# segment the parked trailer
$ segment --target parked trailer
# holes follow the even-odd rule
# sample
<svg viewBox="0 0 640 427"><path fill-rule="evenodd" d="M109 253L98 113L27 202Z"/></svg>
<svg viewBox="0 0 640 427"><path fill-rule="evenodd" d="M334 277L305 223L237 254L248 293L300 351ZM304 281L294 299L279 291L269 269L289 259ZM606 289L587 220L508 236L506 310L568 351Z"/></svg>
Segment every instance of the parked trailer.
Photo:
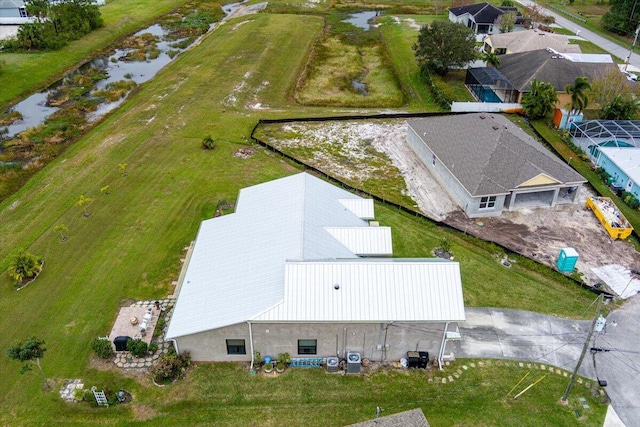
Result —
<svg viewBox="0 0 640 427"><path fill-rule="evenodd" d="M630 235L633 229L627 220L622 214L610 198L606 197L587 197L586 206L591 209L607 231L610 236L615 239L625 239Z"/></svg>

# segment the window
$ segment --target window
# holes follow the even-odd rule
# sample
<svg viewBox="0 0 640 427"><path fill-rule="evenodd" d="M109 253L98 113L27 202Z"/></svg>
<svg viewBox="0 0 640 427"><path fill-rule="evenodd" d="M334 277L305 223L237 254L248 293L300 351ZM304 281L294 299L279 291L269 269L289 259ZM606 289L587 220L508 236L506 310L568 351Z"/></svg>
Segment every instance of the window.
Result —
<svg viewBox="0 0 640 427"><path fill-rule="evenodd" d="M22 17L24 18L28 16L27 13L26 8L24 7L20 7L19 9L20 17Z"/></svg>
<svg viewBox="0 0 640 427"><path fill-rule="evenodd" d="M495 208L496 196L486 196L481 198L479 208L482 209L486 209Z"/></svg>
<svg viewBox="0 0 640 427"><path fill-rule="evenodd" d="M314 340L308 339L304 339L302 340L298 340L298 354L313 354L313 355L317 354L317 340L313 339Z"/></svg>
<svg viewBox="0 0 640 427"><path fill-rule="evenodd" d="M228 339L226 340L227 350L228 354L232 355L237 354L246 354L245 340L243 339Z"/></svg>

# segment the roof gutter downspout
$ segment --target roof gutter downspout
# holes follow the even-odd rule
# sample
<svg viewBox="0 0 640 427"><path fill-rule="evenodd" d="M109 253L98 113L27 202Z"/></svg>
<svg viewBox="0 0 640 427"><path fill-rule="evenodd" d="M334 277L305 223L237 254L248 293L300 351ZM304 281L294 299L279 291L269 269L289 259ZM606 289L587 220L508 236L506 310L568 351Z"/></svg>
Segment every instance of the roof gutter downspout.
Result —
<svg viewBox="0 0 640 427"><path fill-rule="evenodd" d="M177 342L175 339L169 339L173 344L175 350L177 354L180 354Z"/></svg>
<svg viewBox="0 0 640 427"><path fill-rule="evenodd" d="M448 329L449 323L451 322L446 322L445 327L443 333L440 349L438 355L438 366L440 371L443 371L443 356L446 344L446 337Z"/></svg>
<svg viewBox="0 0 640 427"><path fill-rule="evenodd" d="M252 332L252 326L249 320L247 322L249 329L249 336L250 346L251 358L250 371L253 371L254 365L254 350Z"/></svg>

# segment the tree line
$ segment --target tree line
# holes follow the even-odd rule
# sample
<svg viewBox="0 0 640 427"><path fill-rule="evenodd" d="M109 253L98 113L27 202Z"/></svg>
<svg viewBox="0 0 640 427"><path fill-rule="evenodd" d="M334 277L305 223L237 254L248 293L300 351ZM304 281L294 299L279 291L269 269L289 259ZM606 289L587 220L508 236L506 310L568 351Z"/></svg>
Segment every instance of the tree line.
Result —
<svg viewBox="0 0 640 427"><path fill-rule="evenodd" d="M31 23L21 25L16 38L9 39L2 42L2 47L6 51L55 50L60 49L69 42L75 40L92 31L103 26L103 20L97 6L90 0L58 0L54 1L44 0L26 0L25 4L28 15L35 20Z"/></svg>

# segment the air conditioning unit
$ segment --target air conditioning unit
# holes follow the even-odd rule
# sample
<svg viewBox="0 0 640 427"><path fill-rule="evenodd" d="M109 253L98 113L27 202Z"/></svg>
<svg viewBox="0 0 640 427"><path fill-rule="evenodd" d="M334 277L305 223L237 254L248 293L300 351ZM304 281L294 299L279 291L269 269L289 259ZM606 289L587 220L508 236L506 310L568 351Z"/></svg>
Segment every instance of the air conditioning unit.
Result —
<svg viewBox="0 0 640 427"><path fill-rule="evenodd" d="M339 370L339 358L337 357L328 357L326 360L326 372L332 373L340 371Z"/></svg>
<svg viewBox="0 0 640 427"><path fill-rule="evenodd" d="M361 357L360 353L355 353L349 352L347 355L347 373L360 373L361 371Z"/></svg>

